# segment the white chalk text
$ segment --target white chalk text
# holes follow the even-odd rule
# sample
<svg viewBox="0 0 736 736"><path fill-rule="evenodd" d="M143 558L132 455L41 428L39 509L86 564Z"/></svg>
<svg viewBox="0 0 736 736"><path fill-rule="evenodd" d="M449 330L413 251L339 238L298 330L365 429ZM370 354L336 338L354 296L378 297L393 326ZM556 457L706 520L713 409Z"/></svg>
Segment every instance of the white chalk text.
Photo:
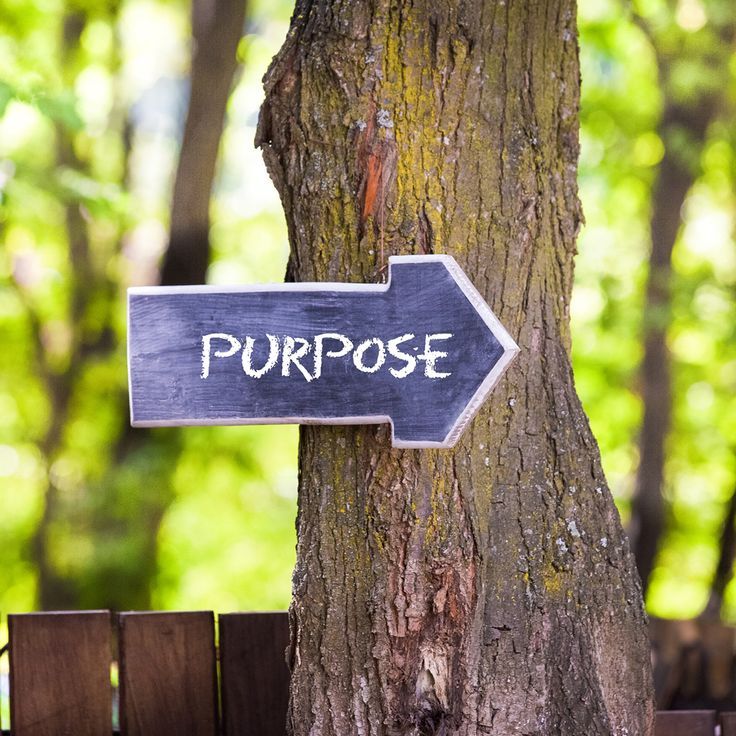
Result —
<svg viewBox="0 0 736 736"><path fill-rule="evenodd" d="M412 374L420 364L424 376L431 379L447 378L452 373L442 369L437 363L448 357L448 351L440 349L453 337L452 333L432 333L421 337L408 333L387 340L371 337L356 343L346 336L335 332L325 332L308 339L301 337L266 335L259 337L247 336L242 339L226 333L210 333L202 337L201 378L207 380L213 367L213 359L237 359L238 354L243 373L249 378L258 379L275 370L285 377L300 377L309 382L320 379L327 360L342 360L348 362L359 372L369 374L386 370L395 378L402 379ZM262 349L258 352L259 360L255 357L257 339Z"/></svg>

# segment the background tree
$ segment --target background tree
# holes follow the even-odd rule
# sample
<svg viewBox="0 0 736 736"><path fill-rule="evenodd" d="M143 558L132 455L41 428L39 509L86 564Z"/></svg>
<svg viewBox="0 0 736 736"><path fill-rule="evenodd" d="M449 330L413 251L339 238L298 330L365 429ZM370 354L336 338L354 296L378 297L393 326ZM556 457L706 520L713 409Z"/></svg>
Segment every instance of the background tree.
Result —
<svg viewBox="0 0 736 736"><path fill-rule="evenodd" d="M649 586L648 609L657 616L699 616L697 621L652 620L657 666L655 676L659 707L732 707L736 703L730 669L733 656L732 636L719 618L732 619L733 521L733 426L727 416L732 413L733 379L721 368L733 359L733 272L722 259L732 258L733 146L733 6L716 2L649 3L635 2L633 20L627 24L611 12L587 14L583 4L584 71L582 186L588 221L581 249L574 308L576 373L622 512L628 517L628 493L639 473L630 528L638 541L639 563ZM638 340L626 336L647 333L647 376L640 381ZM642 258L652 238L656 245L652 267ZM628 443L637 431L642 453ZM640 429L639 397L643 398L644 427ZM592 370L600 383L593 396ZM632 63L621 65L623 47ZM649 280L649 307L643 306ZM649 482L659 474L662 484Z"/></svg>
<svg viewBox="0 0 736 736"><path fill-rule="evenodd" d="M177 539L187 524L198 526L180 499L183 484L202 485L222 452L229 457L219 468L236 468L235 481L220 503L235 524L248 508L254 525L278 508L294 508L287 492L258 502L240 498L242 482L261 483L262 465L292 446L267 448L268 435L210 438L208 456L193 461L200 438L172 431L151 433L129 429L125 369L125 287L131 283L180 282L205 282L210 250L210 196L225 113L237 59L265 57L259 47L242 49L244 2L193 5L191 74L187 56L187 36L172 23L178 16L186 29L189 9L149 2L60 6L53 12L35 14L27 2L11 9L0 21L13 64L5 64L0 91L3 131L1 211L3 244L4 333L8 340L0 393L4 401L0 470L5 544L0 585L4 609L69 607L149 608L187 575L195 576L207 534L194 534L200 550L193 560L181 551L162 566L158 552L170 549L169 508L178 520ZM146 50L129 48L147 26L157 35L154 55L162 70L170 63L170 78L133 79ZM258 565L257 548L292 525L287 513L266 532L253 532L240 562L220 567L225 576ZM222 239L234 226L223 227L223 195L233 186L221 185L214 252L223 266ZM288 542L284 553L273 555L248 584L256 589L275 563L286 569L291 557ZM271 589L261 584L264 602L288 587L285 580ZM258 212L261 233L270 233L273 216ZM152 223L165 222L172 234L170 246ZM270 28L257 8L254 21L262 33ZM234 120L239 127L249 107L241 102ZM173 59L172 44L181 45L182 62ZM163 174L146 170L148 158ZM261 71L245 81L254 88ZM231 164L220 169L232 181ZM225 539L235 531L221 524Z"/></svg>
<svg viewBox="0 0 736 736"><path fill-rule="evenodd" d="M670 355L672 398L671 427L666 444L665 482L662 488L665 527L648 590L647 607L654 616L684 618L696 616L704 609L719 555L717 543L734 484L734 375L727 367L734 361L734 262L733 227L734 199L734 129L730 122L734 90L733 53L718 39L733 10L732 5L700 2L657 3L643 0L634 4L634 17L618 3L580 4L583 92L580 182L587 223L582 232L572 310L575 381L600 444L607 476L624 519L630 520L639 456L643 408L640 374L654 185L664 157L675 156L672 146L686 158L694 179L682 208L674 201L668 210L680 225L671 260L669 308L647 318L645 324L668 324L666 344ZM660 126L667 100L686 106L717 87L721 102L701 148L682 127L673 126L665 138ZM644 24L648 24L667 55L668 89L660 87L660 64ZM733 621L735 589L728 585L724 595L723 617Z"/></svg>
<svg viewBox="0 0 736 736"><path fill-rule="evenodd" d="M630 536L644 590L648 587L665 522L663 491L665 468L665 445L669 432L672 406L670 357L667 345L671 315L672 254L683 220L682 211L687 196L702 173L701 160L710 127L719 116L730 115L729 61L736 48L736 10L731 3L713 2L705 6L672 5L655 14L635 16L651 44L656 56L663 110L656 130L663 147L663 155L658 165L652 194L650 227L651 247L644 316L644 354L641 369L641 388L644 412L639 441L640 458L633 501ZM711 23L706 23L706 6L711 16Z"/></svg>
<svg viewBox="0 0 736 736"><path fill-rule="evenodd" d="M290 724L293 733L479 734L484 733L650 733L652 714L647 643L640 590L627 545L601 471L597 450L571 382L568 323L574 242L581 219L576 182L578 147L578 63L574 4L565 1L500 5L485 2L395 5L377 0L341 4L297 2L288 39L269 71L257 139L284 204L292 247L288 274L296 280L377 280L390 252L453 253L522 346L523 354L454 452L392 451L387 428L301 428L298 544L292 607L292 672Z"/></svg>
<svg viewBox="0 0 736 736"><path fill-rule="evenodd" d="M54 472L50 472L41 518L33 537L34 560L39 573L38 594L40 608L48 610L81 606L103 605L115 608L150 607L150 583L156 571L156 541L159 523L172 495L167 482L168 468L176 462L177 440L174 433L155 435L130 429L127 414L127 386L123 383L117 388L120 424L110 457L112 465L92 491L95 495L81 523L85 525L91 521L97 535L110 539L131 538L131 516L121 513L115 495L121 491L116 466L134 466L137 457L147 457L146 471L152 492L140 494L134 512L138 517L137 544L124 544L126 556L135 555L136 565L115 555L80 578L78 572L58 569L59 557L48 550L55 529L62 525L79 523L78 500L65 504ZM192 7L193 31L193 59L188 110L172 201L171 236L161 267L163 284L204 282L209 258L209 200L226 106L236 62L236 47L242 33L245 5L238 0L214 5L195 1ZM83 204L74 196L66 203L66 231L73 277L70 281L69 308L65 320L71 335L63 366L53 366L41 335L42 323L29 303L29 318L36 334L37 362L51 402L50 421L40 447L51 466L63 455L66 441L64 427L69 422L75 393L88 389L79 385L89 355L98 351L97 363L120 351L115 328L117 288L107 275L107 259L93 258ZM87 14L79 10L64 17L61 61L72 82L77 73L67 56L78 52L80 38L90 20ZM58 165L73 175L88 166L77 154L74 131L58 125ZM103 580L112 577L115 585L105 586ZM117 7L108 9L114 17Z"/></svg>

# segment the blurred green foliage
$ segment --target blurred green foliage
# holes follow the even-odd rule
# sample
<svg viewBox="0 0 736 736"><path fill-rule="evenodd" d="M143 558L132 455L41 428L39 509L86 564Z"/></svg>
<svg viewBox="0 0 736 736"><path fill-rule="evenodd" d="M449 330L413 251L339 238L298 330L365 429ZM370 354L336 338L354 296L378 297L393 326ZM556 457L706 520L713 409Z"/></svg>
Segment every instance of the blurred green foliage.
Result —
<svg viewBox="0 0 736 736"><path fill-rule="evenodd" d="M736 247L734 243L736 129L732 123L736 92L736 9L730 1L680 0L641 0L630 5L612 0L580 1L582 82L580 189L587 221L580 237L572 315L576 383L601 447L604 466L625 522L628 518L638 457L636 439L643 411L637 385L642 349L644 286L648 269L650 193L666 147L657 130L666 94L679 102L718 89L721 116L710 128L701 161L690 161L693 170L700 169L683 208L683 225L673 252L672 314L650 316L670 322L668 340L673 359L673 427L668 442L664 489L668 510L666 535L648 595L648 611L659 616L687 617L699 614L705 604L718 553L718 542L725 506L736 485ZM683 159L694 151L684 130L669 143ZM726 595L725 617L736 619L736 589L732 584ZM731 35L724 41L724 29L730 25Z"/></svg>
<svg viewBox="0 0 736 736"><path fill-rule="evenodd" d="M294 554L294 520L296 508L296 429L285 427L162 430L126 450L124 463L116 459L127 414L124 293L129 284L150 282L165 244L169 201L186 99L189 46L188 5L173 2L73 3L25 0L6 4L0 18L0 182L0 328L4 347L0 362L0 611L27 611L36 605L38 580L33 537L41 518L48 476L59 491L48 539L55 574L74 584L70 595L80 608L107 605L117 608L283 608L287 605ZM288 249L280 204L252 142L262 93L260 78L288 29L289 3L251 2L248 24L238 52L244 68L231 97L212 207L212 282L281 281ZM94 279L108 287L89 293L83 331L73 325L75 298L94 283L82 284L70 253L67 220L69 207L80 207L87 226ZM96 346L73 374L68 411L58 446L49 451L47 439L55 406L38 364L39 350L52 379L64 377L74 353L73 341L92 337ZM65 21L80 15L85 18L78 45L64 49ZM60 162L59 141L71 140L74 162Z"/></svg>
<svg viewBox="0 0 736 736"><path fill-rule="evenodd" d="M50 476L60 494L48 538L55 572L71 583L78 606L241 609L283 608L288 604L296 506L296 430L292 427L208 428L157 431L118 462L116 456L126 415L124 291L128 285L152 282L166 239L168 208L186 99L188 56L188 7L178 0L4 0L0 29L0 459L0 611L24 611L36 605L38 580L33 542ZM636 439L642 411L637 385L648 248L650 194L665 144L656 131L663 104L662 78L643 17L668 55L668 94L687 95L704 86L724 91L724 106L735 99L736 55L726 59L721 77L705 74L698 60L718 46L715 19L732 11L728 2L644 0L632 7L620 0L580 0L580 23L583 84L580 185L587 223L581 235L572 313L576 382L602 449L603 464L625 521L628 516L637 458ZM736 130L724 121L713 126L701 161L702 171L686 202L684 227L674 255L675 281L670 340L674 358L675 413L667 460L668 534L649 594L649 609L657 615L697 615L705 602L725 503L736 485L736 253L733 240ZM231 97L211 209L213 256L207 279L214 284L282 280L288 248L281 206L253 144L264 71L285 37L291 4L283 0L250 2L248 24L238 52L243 68ZM79 208L86 224L95 279L80 331L74 324L75 295L84 283L69 256L68 219L70 208ZM52 452L46 442L55 409L37 357L43 354L48 376L64 376L78 339L92 346L74 372L65 423ZM86 20L75 47L63 47L64 20L81 12ZM74 161L60 158L59 141L69 140ZM731 586L727 612L736 620L736 590ZM686 137L678 145L689 155Z"/></svg>

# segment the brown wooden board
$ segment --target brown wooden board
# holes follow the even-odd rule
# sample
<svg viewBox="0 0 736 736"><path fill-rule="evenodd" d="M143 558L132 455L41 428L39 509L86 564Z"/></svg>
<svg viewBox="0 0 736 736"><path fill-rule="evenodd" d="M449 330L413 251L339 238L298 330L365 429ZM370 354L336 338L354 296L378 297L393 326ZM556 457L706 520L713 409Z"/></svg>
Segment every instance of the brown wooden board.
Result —
<svg viewBox="0 0 736 736"><path fill-rule="evenodd" d="M0 686L0 734L4 733L3 732L2 725L2 708L4 697L4 688ZM3 644L0 648L0 659L6 652L7 648L7 644ZM2 671L1 664L0 666L0 672Z"/></svg>
<svg viewBox="0 0 736 736"><path fill-rule="evenodd" d="M720 714L721 730L721 736L736 736L736 712L725 712Z"/></svg>
<svg viewBox="0 0 736 736"><path fill-rule="evenodd" d="M289 675L285 653L289 643L289 630L287 614L283 612L264 613L237 613L220 615L219 619L223 722L225 736L283 736L286 732L286 722L288 699Z"/></svg>
<svg viewBox="0 0 736 736"><path fill-rule="evenodd" d="M4 688L0 686L0 734L4 733L2 726L2 710L3 702L5 699L5 695ZM6 654L8 647L7 643L4 643L0 648L0 663L2 657ZM2 671L2 667L0 664L0 672Z"/></svg>
<svg viewBox="0 0 736 736"><path fill-rule="evenodd" d="M656 717L655 736L714 736L716 724L716 711L658 711Z"/></svg>
<svg viewBox="0 0 736 736"><path fill-rule="evenodd" d="M110 643L111 638L110 613L106 611L23 614L9 616L11 731L16 736L97 736L112 732L112 697L110 675L111 654Z"/></svg>
<svg viewBox="0 0 736 736"><path fill-rule="evenodd" d="M217 731L217 706L216 663L214 643L214 617L212 612L195 612L157 613L120 613L118 620L120 663L120 724L122 736L174 735L179 736L214 736Z"/></svg>

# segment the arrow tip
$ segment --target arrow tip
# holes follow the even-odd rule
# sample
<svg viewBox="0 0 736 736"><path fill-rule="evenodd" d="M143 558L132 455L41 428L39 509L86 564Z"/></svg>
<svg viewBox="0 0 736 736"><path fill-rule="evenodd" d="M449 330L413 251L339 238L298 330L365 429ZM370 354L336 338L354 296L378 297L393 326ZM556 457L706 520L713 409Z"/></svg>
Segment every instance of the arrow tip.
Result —
<svg viewBox="0 0 736 736"><path fill-rule="evenodd" d="M445 438L441 442L411 441L403 440L395 435L395 428L392 422L392 443L394 447L407 448L449 448L453 447L467 426L476 414L520 350L518 345L498 319L485 300L453 257L445 254L431 254L433 255L389 256L389 266L408 263L422 264L441 262L452 278L503 349L501 356L496 361L456 419Z"/></svg>

